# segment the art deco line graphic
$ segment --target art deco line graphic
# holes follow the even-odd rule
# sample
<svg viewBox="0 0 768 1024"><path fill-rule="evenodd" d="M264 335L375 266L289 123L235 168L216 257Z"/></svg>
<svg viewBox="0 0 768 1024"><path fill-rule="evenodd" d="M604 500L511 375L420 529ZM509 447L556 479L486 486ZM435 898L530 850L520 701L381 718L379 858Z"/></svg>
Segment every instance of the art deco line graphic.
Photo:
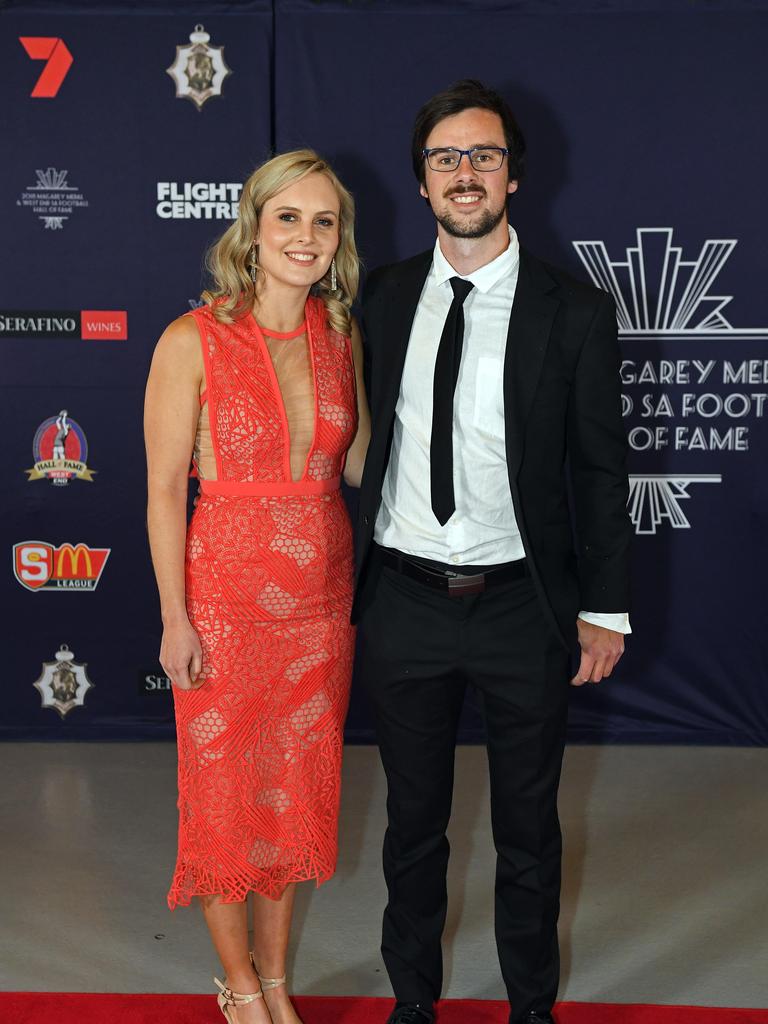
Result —
<svg viewBox="0 0 768 1024"><path fill-rule="evenodd" d="M611 261L603 241L574 241L573 245L595 285L613 296L616 302L619 333L624 339L658 336L710 340L768 340L768 328L738 328L730 323L722 311L734 296L710 294L710 290L737 243L737 239L707 239L696 259L683 260L681 246L672 244L673 229L668 227L637 229L637 244L626 248L626 259Z"/></svg>
<svg viewBox="0 0 768 1024"><path fill-rule="evenodd" d="M685 475L663 474L630 475L630 493L628 505L631 520L638 535L656 534L658 528L665 520L675 529L690 529L691 525L681 507L680 502L690 498L688 488L691 484L708 483L722 483L721 474L691 474Z"/></svg>

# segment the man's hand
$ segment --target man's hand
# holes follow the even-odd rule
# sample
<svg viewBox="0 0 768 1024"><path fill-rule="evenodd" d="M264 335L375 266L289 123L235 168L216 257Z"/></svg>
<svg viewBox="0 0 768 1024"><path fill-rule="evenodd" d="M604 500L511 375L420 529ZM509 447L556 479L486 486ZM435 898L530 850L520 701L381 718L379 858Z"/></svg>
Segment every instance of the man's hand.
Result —
<svg viewBox="0 0 768 1024"><path fill-rule="evenodd" d="M597 683L609 676L624 652L624 634L593 624L579 618L577 622L578 638L581 649L581 657L578 671L571 681L572 685L579 686L587 682Z"/></svg>

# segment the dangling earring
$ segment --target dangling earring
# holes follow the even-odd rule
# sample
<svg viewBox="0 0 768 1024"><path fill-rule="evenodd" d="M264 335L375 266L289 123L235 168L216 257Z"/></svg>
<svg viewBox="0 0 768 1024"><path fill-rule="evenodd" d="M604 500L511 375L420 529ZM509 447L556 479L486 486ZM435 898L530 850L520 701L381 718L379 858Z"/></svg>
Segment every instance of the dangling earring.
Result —
<svg viewBox="0 0 768 1024"><path fill-rule="evenodd" d="M250 251L248 265L252 282L255 284L257 279L258 264L257 257L257 248L254 240Z"/></svg>
<svg viewBox="0 0 768 1024"><path fill-rule="evenodd" d="M335 257L333 257L331 265L331 275L330 290L333 291L337 290L337 283L336 266Z"/></svg>

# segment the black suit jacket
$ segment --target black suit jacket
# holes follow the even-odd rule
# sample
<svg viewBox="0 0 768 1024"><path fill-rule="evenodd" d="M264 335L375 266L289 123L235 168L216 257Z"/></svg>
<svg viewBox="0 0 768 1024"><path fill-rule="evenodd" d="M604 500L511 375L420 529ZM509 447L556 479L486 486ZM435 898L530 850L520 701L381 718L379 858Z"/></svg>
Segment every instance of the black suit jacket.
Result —
<svg viewBox="0 0 768 1024"><path fill-rule="evenodd" d="M507 339L503 383L507 464L510 494L536 590L553 627L569 649L575 641L578 611L620 612L629 610L628 556L631 528L627 512L628 486L626 467L627 443L621 415L618 341L614 301L608 294L580 282L522 250ZM376 585L377 566L370 556L373 531L391 446L394 418L406 351L418 302L432 262L432 251L371 273L363 297L366 376L372 423L372 435L361 486L356 540L357 582L353 619L357 618Z"/></svg>

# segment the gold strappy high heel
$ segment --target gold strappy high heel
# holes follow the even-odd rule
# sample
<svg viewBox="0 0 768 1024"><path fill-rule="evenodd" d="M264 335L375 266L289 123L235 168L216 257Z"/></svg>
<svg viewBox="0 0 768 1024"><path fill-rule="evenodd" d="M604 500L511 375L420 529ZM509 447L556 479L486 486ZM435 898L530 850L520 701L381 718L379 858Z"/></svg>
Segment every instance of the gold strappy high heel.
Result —
<svg viewBox="0 0 768 1024"><path fill-rule="evenodd" d="M286 975L284 975L280 978L265 978L260 975L256 967L254 960L253 952L249 952L249 956L252 966L258 977L261 984L262 991L268 991L284 985L286 982Z"/></svg>
<svg viewBox="0 0 768 1024"><path fill-rule="evenodd" d="M275 989L286 984L286 974L279 978L267 978L262 976L258 971L255 964L253 954L251 951L249 955L252 966L259 979L262 991L265 992ZM294 1006L294 1013L296 1012Z"/></svg>
<svg viewBox="0 0 768 1024"><path fill-rule="evenodd" d="M217 998L217 1001L222 1013L229 1024L237 1024L237 1017L232 1015L231 1009L236 1009L240 1005L246 1005L263 997L263 991L250 994L237 993L223 984L218 978L214 978L215 983L221 991Z"/></svg>

